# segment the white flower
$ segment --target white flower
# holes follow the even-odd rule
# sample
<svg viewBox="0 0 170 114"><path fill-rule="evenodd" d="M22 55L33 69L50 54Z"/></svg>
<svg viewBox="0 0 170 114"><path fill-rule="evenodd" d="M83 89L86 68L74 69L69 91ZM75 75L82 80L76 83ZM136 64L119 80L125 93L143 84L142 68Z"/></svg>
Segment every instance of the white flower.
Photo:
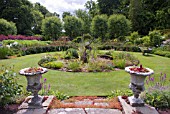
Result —
<svg viewBox="0 0 170 114"><path fill-rule="evenodd" d="M7 73L10 71L6 70L6 74Z"/></svg>
<svg viewBox="0 0 170 114"><path fill-rule="evenodd" d="M16 73L13 73L13 76L16 76Z"/></svg>

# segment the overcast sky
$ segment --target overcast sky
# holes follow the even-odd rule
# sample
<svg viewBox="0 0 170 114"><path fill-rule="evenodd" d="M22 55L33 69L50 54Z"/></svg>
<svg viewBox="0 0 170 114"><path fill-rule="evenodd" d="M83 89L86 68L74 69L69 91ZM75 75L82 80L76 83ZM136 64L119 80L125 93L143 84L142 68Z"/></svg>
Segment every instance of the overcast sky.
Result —
<svg viewBox="0 0 170 114"><path fill-rule="evenodd" d="M58 13L61 16L63 12L68 11L72 13L76 10L79 9L85 9L85 8L84 6L87 1L90 1L88 0L28 0L33 3L34 3L38 2L42 5L46 7L49 11L53 13L54 12ZM92 1L96 1L98 0L94 0Z"/></svg>

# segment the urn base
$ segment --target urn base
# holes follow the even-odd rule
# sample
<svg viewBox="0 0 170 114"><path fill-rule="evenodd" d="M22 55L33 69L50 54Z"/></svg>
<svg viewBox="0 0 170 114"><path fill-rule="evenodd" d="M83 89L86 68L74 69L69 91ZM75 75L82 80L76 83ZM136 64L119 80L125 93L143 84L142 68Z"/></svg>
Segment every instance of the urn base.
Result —
<svg viewBox="0 0 170 114"><path fill-rule="evenodd" d="M134 107L140 107L144 106L144 101L140 98L136 98L133 96L129 97L128 98L129 101L131 106Z"/></svg>
<svg viewBox="0 0 170 114"><path fill-rule="evenodd" d="M29 106L34 106L41 107L42 106L43 98L42 96L38 95L36 98L35 96L31 98L28 102Z"/></svg>

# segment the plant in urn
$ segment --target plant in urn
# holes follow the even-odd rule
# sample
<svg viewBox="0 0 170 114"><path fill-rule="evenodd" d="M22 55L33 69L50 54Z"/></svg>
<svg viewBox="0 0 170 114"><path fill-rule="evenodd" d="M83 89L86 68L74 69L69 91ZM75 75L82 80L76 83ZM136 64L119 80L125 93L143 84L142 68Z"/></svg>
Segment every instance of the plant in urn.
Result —
<svg viewBox="0 0 170 114"><path fill-rule="evenodd" d="M141 64L140 67L134 66L130 66L125 68L125 71L129 73L131 77L131 81L129 85L129 87L133 92L134 95L130 97L128 97L128 99L130 103L130 105L135 106L133 107L140 106L144 106L144 102L143 101L139 96L141 92L145 90L144 85L144 81L146 77L151 75L155 72L151 69L147 68L143 68L143 67Z"/></svg>
<svg viewBox="0 0 170 114"><path fill-rule="evenodd" d="M32 106L41 106L43 98L43 96L42 98L39 94L38 96L38 93L41 89L42 88L41 85L40 80L42 76L42 74L46 73L47 71L47 69L46 68L36 67L38 68L34 67L36 68L27 68L21 69L19 73L22 75L26 76L27 80L27 91L32 92L33 96L28 104Z"/></svg>

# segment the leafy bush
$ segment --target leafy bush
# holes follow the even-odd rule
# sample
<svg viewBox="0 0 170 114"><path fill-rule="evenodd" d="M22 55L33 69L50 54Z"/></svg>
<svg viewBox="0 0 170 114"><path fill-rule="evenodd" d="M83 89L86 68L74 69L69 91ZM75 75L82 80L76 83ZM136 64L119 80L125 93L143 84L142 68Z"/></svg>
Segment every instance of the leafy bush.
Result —
<svg viewBox="0 0 170 114"><path fill-rule="evenodd" d="M40 66L45 63L51 62L56 60L57 59L53 57L53 56L49 54L47 55L46 55L43 57L41 59L38 63Z"/></svg>
<svg viewBox="0 0 170 114"><path fill-rule="evenodd" d="M73 48L69 48L66 52L65 57L63 58L68 59L72 59L79 58L77 50Z"/></svg>
<svg viewBox="0 0 170 114"><path fill-rule="evenodd" d="M13 68L7 68L3 66L1 66L0 71L0 105L3 106L9 103L13 102L13 98L18 95L21 94L22 90L22 86L17 84L17 82L16 73L13 72Z"/></svg>
<svg viewBox="0 0 170 114"><path fill-rule="evenodd" d="M123 69L127 66L138 65L139 64L139 60L134 56L131 54L123 52L119 53L111 53L114 55L112 55L114 60L113 60L115 67Z"/></svg>
<svg viewBox="0 0 170 114"><path fill-rule="evenodd" d="M170 52L168 51L167 51L158 50L154 51L154 54L161 56L169 57L170 59Z"/></svg>
<svg viewBox="0 0 170 114"><path fill-rule="evenodd" d="M9 45L14 43L15 42L19 43L18 44L18 45L26 47L39 46L45 46L49 44L45 41L31 40L4 40L2 41L4 45Z"/></svg>
<svg viewBox="0 0 170 114"><path fill-rule="evenodd" d="M11 22L8 22L8 21L4 19L0 19L0 34L6 35L13 34L17 34L17 27L16 29L15 23Z"/></svg>
<svg viewBox="0 0 170 114"><path fill-rule="evenodd" d="M51 91L51 94L55 96L57 96L55 97L59 100L64 100L69 98L69 96L61 92L57 91Z"/></svg>
<svg viewBox="0 0 170 114"><path fill-rule="evenodd" d="M159 47L161 44L161 39L162 37L160 32L156 30L152 31L150 31L149 34L150 39L150 43L152 46Z"/></svg>
<svg viewBox="0 0 170 114"><path fill-rule="evenodd" d="M50 62L42 64L42 66L48 68L59 69L63 67L63 62L59 61L53 61L51 62Z"/></svg>
<svg viewBox="0 0 170 114"><path fill-rule="evenodd" d="M113 61L115 62L114 63L115 67L122 69L124 69L126 64L126 63L124 59L117 59Z"/></svg>
<svg viewBox="0 0 170 114"><path fill-rule="evenodd" d="M114 92L113 90L109 96L108 94L108 98L113 98L119 96L132 96L133 94L131 90L114 90Z"/></svg>
<svg viewBox="0 0 170 114"><path fill-rule="evenodd" d="M165 73L163 76L162 72L161 74L158 78L154 78L154 76L149 76L146 81L146 85L148 88L148 89L145 95L144 94L144 99L146 103L157 108L168 108L169 110L170 106L170 90L169 79L166 75Z"/></svg>
<svg viewBox="0 0 170 114"><path fill-rule="evenodd" d="M74 62L69 62L68 67L66 67L74 72L80 71L81 70L81 66L80 62L76 61L72 61Z"/></svg>
<svg viewBox="0 0 170 114"><path fill-rule="evenodd" d="M8 48L4 47L1 48L0 46L0 59L4 59L8 57L6 56L12 55L13 52L11 52L13 51Z"/></svg>
<svg viewBox="0 0 170 114"><path fill-rule="evenodd" d="M112 38L119 38L120 40L120 37L124 37L124 36L128 35L129 31L130 32L131 27L131 23L124 15L120 15L114 14L110 16L108 20L109 37L110 36Z"/></svg>
<svg viewBox="0 0 170 114"><path fill-rule="evenodd" d="M148 104L156 108L163 109L164 108L168 108L169 110L170 106L170 91L155 91L151 93L146 93L144 101Z"/></svg>

